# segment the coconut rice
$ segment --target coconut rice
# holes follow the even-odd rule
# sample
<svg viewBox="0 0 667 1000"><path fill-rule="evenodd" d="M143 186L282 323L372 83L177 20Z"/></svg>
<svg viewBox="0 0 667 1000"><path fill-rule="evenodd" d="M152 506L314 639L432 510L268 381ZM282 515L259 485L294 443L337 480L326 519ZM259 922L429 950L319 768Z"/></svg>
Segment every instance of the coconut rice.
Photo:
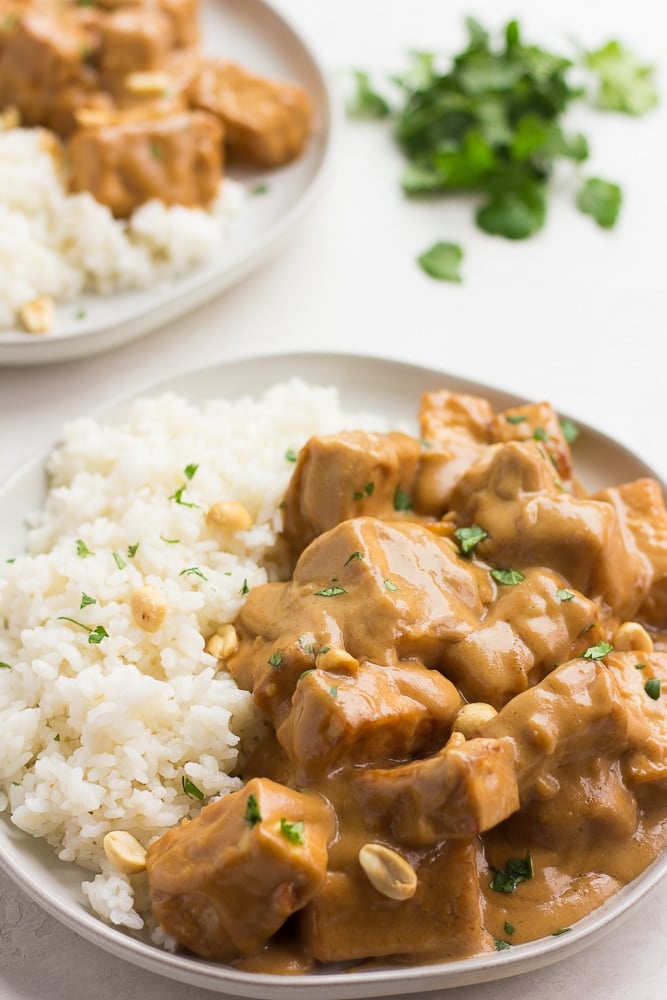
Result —
<svg viewBox="0 0 667 1000"><path fill-rule="evenodd" d="M181 274L214 257L243 205L244 186L225 177L217 200L209 212L177 205L169 207L156 200L144 204L126 221L116 220L107 207L100 204L89 193L67 194L64 180L61 150L54 136L44 129L0 128L0 329L14 325L34 300L70 301L85 292L105 294L149 287Z"/></svg>
<svg viewBox="0 0 667 1000"><path fill-rule="evenodd" d="M295 381L273 387L260 400L212 401L196 406L173 394L134 402L122 422L103 424L87 418L70 423L48 463L49 490L42 509L28 517L27 553L9 559L0 566L0 731L0 806L19 829L48 841L63 862L76 862L94 874L83 886L92 908L112 923L139 930L147 917L141 899L142 877L119 873L105 858L102 839L110 830L127 830L146 846L170 827L199 812L202 804L240 786L233 773L241 755L261 734L263 725L248 693L240 690L203 646L222 624L233 622L248 590L280 574L274 551L281 523L280 502L293 468L294 454L310 435L358 425L380 430L380 420L343 416L335 391ZM214 502L236 500L253 516L250 529L220 536L207 527L205 513ZM163 623L153 633L138 626L131 612L132 594L148 584L163 596L167 609Z"/></svg>

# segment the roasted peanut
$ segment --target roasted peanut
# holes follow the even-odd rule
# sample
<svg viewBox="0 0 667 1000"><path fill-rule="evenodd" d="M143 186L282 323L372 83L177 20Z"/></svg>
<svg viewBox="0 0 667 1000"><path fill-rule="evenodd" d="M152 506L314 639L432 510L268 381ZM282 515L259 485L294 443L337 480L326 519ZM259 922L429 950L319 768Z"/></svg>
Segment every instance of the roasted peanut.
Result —
<svg viewBox="0 0 667 1000"><path fill-rule="evenodd" d="M413 896L417 887L417 876L415 871L408 861L395 851L379 843L368 843L363 846L359 852L359 862L369 880L375 889L386 897L397 900L406 900Z"/></svg>
<svg viewBox="0 0 667 1000"><path fill-rule="evenodd" d="M652 639L643 626L631 620L620 625L613 637L613 645L615 650L620 651L634 651L642 653L652 653L654 648Z"/></svg>
<svg viewBox="0 0 667 1000"><path fill-rule="evenodd" d="M213 504L206 513L206 524L211 531L218 532L232 532L248 530L252 526L253 520L251 515L241 503L234 501L221 501Z"/></svg>
<svg viewBox="0 0 667 1000"><path fill-rule="evenodd" d="M45 333L52 327L55 314L55 301L49 296L39 296L23 305L19 310L19 319L28 333Z"/></svg>
<svg viewBox="0 0 667 1000"><path fill-rule="evenodd" d="M455 718L453 725L453 731L458 732L464 735L467 740L479 736L481 727L496 715L497 711L494 707L486 703L480 702L466 704L460 709Z"/></svg>
<svg viewBox="0 0 667 1000"><path fill-rule="evenodd" d="M158 630L166 619L167 605L162 593L153 586L146 585L132 592L131 599L131 610L133 618L136 624L145 631L152 633Z"/></svg>
<svg viewBox="0 0 667 1000"><path fill-rule="evenodd" d="M168 74L164 72L154 71L137 71L126 76L124 80L124 87L127 92L137 95L146 96L159 96L164 94L174 88L174 82L172 77Z"/></svg>
<svg viewBox="0 0 667 1000"><path fill-rule="evenodd" d="M354 675L358 672L359 662L354 657L341 647L330 647L316 653L315 662L317 667L323 670Z"/></svg>
<svg viewBox="0 0 667 1000"><path fill-rule="evenodd" d="M217 632L210 636L205 645L205 651L219 660L224 660L231 656L238 648L239 644L237 632L232 624L224 624L219 628Z"/></svg>
<svg viewBox="0 0 667 1000"><path fill-rule="evenodd" d="M108 860L120 871L127 874L137 874L145 869L146 850L133 835L126 831L112 831L105 835L103 843L104 852Z"/></svg>

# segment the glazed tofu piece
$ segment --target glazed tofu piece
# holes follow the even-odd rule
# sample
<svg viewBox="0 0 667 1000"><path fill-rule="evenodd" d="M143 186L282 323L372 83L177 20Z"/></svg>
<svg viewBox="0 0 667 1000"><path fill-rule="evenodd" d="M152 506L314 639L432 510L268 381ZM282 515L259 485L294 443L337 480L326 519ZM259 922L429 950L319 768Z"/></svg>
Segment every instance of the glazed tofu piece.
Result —
<svg viewBox="0 0 667 1000"><path fill-rule="evenodd" d="M399 953L407 956L437 954L438 959L464 957L490 949L492 944L482 925L482 914L475 846L472 841L444 842L436 851L409 854L417 875L417 888L412 898L399 900L385 897L371 884L358 863L353 862L343 870L329 871L323 888L301 913L299 919L302 937L308 950L321 962L330 962L378 957Z"/></svg>
<svg viewBox="0 0 667 1000"><path fill-rule="evenodd" d="M462 703L456 688L438 672L414 665L403 665L391 668L365 663L353 671L336 673L318 668L307 672L299 680L292 701L290 713L277 732L279 741L299 771L309 776L323 775L341 765L361 763L379 766L439 749L447 741L453 720Z"/></svg>
<svg viewBox="0 0 667 1000"><path fill-rule="evenodd" d="M100 70L106 85L114 92L122 91L125 79L130 73L156 71L164 68L169 53L174 43L172 23L168 15L156 6L133 5L120 7L109 12L101 24Z"/></svg>
<svg viewBox="0 0 667 1000"><path fill-rule="evenodd" d="M258 952L289 916L307 904L323 885L327 867L329 843L335 832L335 816L323 797L301 793L266 779L252 779L245 787L203 808L197 818L167 832L149 848L146 861L149 892L153 911L163 929L192 952L205 958L223 961Z"/></svg>
<svg viewBox="0 0 667 1000"><path fill-rule="evenodd" d="M318 535L347 519L360 516L386 516L394 513L398 496L408 497L416 473L419 456L419 443L403 432L385 434L357 431L345 431L336 435L311 437L301 450L284 499L284 534L294 552L300 552Z"/></svg>
<svg viewBox="0 0 667 1000"><path fill-rule="evenodd" d="M79 130L71 138L68 149L71 167L71 187L74 192L88 191L100 202L108 206L117 218L127 217L142 204L154 198L169 204L205 207L216 197L222 175L221 126L214 117L202 112L182 112L148 120L115 120L112 124Z"/></svg>
<svg viewBox="0 0 667 1000"><path fill-rule="evenodd" d="M291 161L302 152L311 129L312 109L310 100L304 89L297 85L269 80L250 73L239 65L205 58L190 91L191 104L219 116L225 127L225 140L230 152L239 158L263 167L275 167Z"/></svg>
<svg viewBox="0 0 667 1000"><path fill-rule="evenodd" d="M159 0L160 7L169 20L171 28L171 37L176 48L185 48L197 46L200 40L200 5L199 0Z"/></svg>
<svg viewBox="0 0 667 1000"><path fill-rule="evenodd" d="M512 746L495 738L474 738L467 741L460 733L454 733L448 744L436 755L391 768L363 770L352 782L353 791L371 828L388 829L399 842L412 846L435 845L446 839L468 839L493 827L504 820L519 808L519 795Z"/></svg>

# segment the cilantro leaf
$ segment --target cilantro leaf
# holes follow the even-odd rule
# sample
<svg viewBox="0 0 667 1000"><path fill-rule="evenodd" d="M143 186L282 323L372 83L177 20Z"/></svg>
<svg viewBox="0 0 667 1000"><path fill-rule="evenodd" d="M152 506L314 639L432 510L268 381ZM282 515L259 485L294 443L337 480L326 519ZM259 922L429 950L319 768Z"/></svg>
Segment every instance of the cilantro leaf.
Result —
<svg viewBox="0 0 667 1000"><path fill-rule="evenodd" d="M244 817L246 822L251 828L258 823L262 821L262 818L256 796L252 793L248 795Z"/></svg>
<svg viewBox="0 0 667 1000"><path fill-rule="evenodd" d="M613 228L618 218L622 202L622 191L618 184L592 177L585 180L576 197L576 205L581 212L592 216L599 226L603 228Z"/></svg>
<svg viewBox="0 0 667 1000"><path fill-rule="evenodd" d="M291 823L284 818L280 818L280 831L290 842L301 845L304 843L303 835L305 826L304 820L302 820Z"/></svg>
<svg viewBox="0 0 667 1000"><path fill-rule="evenodd" d="M546 188L542 182L528 182L514 189L506 190L493 195L477 212L476 219L478 226L489 234L503 236L509 239L517 240L527 238L542 228L546 219Z"/></svg>
<svg viewBox="0 0 667 1000"><path fill-rule="evenodd" d="M597 50L587 52L585 58L587 66L596 75L598 82L597 103L600 108L635 115L643 115L658 104L658 94L654 80L654 67L642 64L633 52L617 40L611 40Z"/></svg>
<svg viewBox="0 0 667 1000"><path fill-rule="evenodd" d="M378 93L372 87L369 74L360 70L355 70L352 74L355 86L354 93L348 102L346 110L349 117L359 119L379 119L387 117L390 113L390 107L387 101Z"/></svg>
<svg viewBox="0 0 667 1000"><path fill-rule="evenodd" d="M463 259L463 250L459 245L449 242L437 242L420 255L417 259L420 266L425 273L438 280L459 283L463 280L458 269Z"/></svg>
<svg viewBox="0 0 667 1000"><path fill-rule="evenodd" d="M520 571L512 569L494 569L490 571L491 577L497 582L509 586L513 586L518 584L525 580L525 576Z"/></svg>
<svg viewBox="0 0 667 1000"><path fill-rule="evenodd" d="M494 891L508 893L512 893L520 883L533 878L533 869L531 856L528 850L524 858L509 858L505 865L504 869L494 869L494 875L490 885Z"/></svg>
<svg viewBox="0 0 667 1000"><path fill-rule="evenodd" d="M609 653L613 651L614 648L612 644L603 640L597 644L586 649L582 655L583 658L593 660L601 659Z"/></svg>

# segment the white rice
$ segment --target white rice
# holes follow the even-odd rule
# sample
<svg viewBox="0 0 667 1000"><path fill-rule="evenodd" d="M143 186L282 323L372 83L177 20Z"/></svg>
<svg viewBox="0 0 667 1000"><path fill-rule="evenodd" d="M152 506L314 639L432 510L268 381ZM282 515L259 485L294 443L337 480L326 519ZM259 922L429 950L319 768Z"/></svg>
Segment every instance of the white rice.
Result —
<svg viewBox="0 0 667 1000"><path fill-rule="evenodd" d="M15 325L20 308L40 296L48 296L57 301L70 301L85 292L108 293L145 288L185 272L215 255L244 203L244 187L237 182L225 177L217 200L209 212L151 201L137 210L127 222L116 220L108 209L87 193L67 194L56 157L43 129L0 129L0 329Z"/></svg>
<svg viewBox="0 0 667 1000"><path fill-rule="evenodd" d="M365 417L343 417L335 390L308 386L297 380L273 387L261 400L212 401L196 406L172 394L135 402L124 422L104 425L87 418L70 423L48 464L49 490L43 509L29 517L27 553L0 565L0 610L4 624L0 634L0 807L22 831L47 840L63 861L76 862L99 875L83 886L92 907L110 922L137 929L142 926L141 877L121 875L106 860L101 842L109 830L127 829L146 846L169 827L198 812L202 803L184 792L186 778L209 800L239 786L239 779L230 776L238 760L239 744L250 745L263 726L247 692L241 692L204 649L204 638L237 616L245 591L276 575L270 557L281 524L280 501L293 468L290 457L312 433L329 433L345 426L380 427L380 421ZM206 527L205 514L212 502L237 499L253 514L254 526L230 539L224 550ZM162 591L169 609L163 625L153 634L135 625L130 608L131 592L146 583ZM107 634L98 644L88 641L101 626Z"/></svg>

